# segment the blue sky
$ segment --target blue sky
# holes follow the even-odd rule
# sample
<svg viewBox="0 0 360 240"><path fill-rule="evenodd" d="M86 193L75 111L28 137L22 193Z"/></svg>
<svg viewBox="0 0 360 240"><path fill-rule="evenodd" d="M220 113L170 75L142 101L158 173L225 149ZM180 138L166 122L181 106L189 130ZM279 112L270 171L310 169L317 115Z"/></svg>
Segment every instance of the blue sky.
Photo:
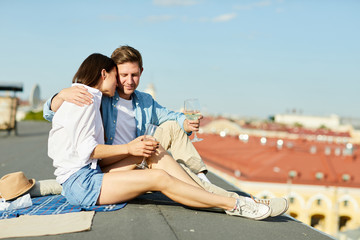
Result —
<svg viewBox="0 0 360 240"><path fill-rule="evenodd" d="M23 82L24 92L17 95L27 99L33 86L39 83L42 98L48 98L61 89L70 86L72 77L83 60L92 53L97 52L110 56L113 50L121 45L131 45L142 52L144 63L144 70L138 90L143 90L152 82L156 87L158 103L176 111L182 106L185 98L199 97L205 112L213 114L225 114L239 116L265 117L295 109L303 114L325 116L336 114L345 117L360 117L358 106L360 102L360 1L354 0L304 0L237 0L152 0L144 1L108 0L68 0L56 1L0 0L0 82Z"/></svg>

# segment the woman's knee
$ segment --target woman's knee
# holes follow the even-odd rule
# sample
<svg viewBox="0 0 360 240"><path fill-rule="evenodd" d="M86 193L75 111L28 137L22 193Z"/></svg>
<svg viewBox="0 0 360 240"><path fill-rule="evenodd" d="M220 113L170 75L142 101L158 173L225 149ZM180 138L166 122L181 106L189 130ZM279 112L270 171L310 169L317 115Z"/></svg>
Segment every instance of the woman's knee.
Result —
<svg viewBox="0 0 360 240"><path fill-rule="evenodd" d="M172 178L165 170L159 169L154 169L152 170L151 171L151 178L153 181L157 186L160 190L166 187L171 182Z"/></svg>
<svg viewBox="0 0 360 240"><path fill-rule="evenodd" d="M159 148L158 148L156 153L149 158L148 157L148 161L147 159L149 165L151 166L152 164L156 164L163 159L168 157L170 156L168 152L160 145L159 144Z"/></svg>

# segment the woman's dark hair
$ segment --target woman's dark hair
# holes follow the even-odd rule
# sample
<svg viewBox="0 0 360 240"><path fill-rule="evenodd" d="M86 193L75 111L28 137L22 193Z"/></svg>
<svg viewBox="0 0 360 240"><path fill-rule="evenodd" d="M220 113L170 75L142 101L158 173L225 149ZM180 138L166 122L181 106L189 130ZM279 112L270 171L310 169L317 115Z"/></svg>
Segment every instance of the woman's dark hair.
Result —
<svg viewBox="0 0 360 240"><path fill-rule="evenodd" d="M73 78L73 83L81 83L90 87L93 87L97 85L100 78L102 69L105 69L106 72L110 72L116 65L114 61L112 59L108 57L98 53L94 53L87 57L80 66Z"/></svg>

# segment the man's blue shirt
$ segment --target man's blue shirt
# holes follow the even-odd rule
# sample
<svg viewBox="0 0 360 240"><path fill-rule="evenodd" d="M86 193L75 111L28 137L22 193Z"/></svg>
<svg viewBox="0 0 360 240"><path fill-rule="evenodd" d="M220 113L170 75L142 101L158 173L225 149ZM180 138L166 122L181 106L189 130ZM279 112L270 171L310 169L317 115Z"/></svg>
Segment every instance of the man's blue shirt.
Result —
<svg viewBox="0 0 360 240"><path fill-rule="evenodd" d="M183 113L171 111L162 106L155 101L150 94L149 94L135 90L136 91L132 94L132 98L133 108L135 113L136 131L136 137L143 135L145 133L146 125L150 123L155 125L159 125L169 120L176 120L183 130L185 131L183 127L183 123L185 119L185 115ZM118 110L117 111L116 105L120 98L118 93L116 90L114 97L110 97L103 95L102 100L102 113L106 138L105 143L111 145L113 142L115 136ZM45 119L51 122L54 115L54 112L50 110L51 103L52 97L44 104L43 111L43 115ZM185 132L189 135L192 134Z"/></svg>

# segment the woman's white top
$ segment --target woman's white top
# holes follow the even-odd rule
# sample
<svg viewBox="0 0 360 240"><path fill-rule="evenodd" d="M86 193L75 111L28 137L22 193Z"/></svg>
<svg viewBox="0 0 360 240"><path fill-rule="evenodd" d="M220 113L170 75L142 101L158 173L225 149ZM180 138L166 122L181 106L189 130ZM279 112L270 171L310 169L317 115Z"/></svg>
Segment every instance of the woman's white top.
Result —
<svg viewBox="0 0 360 240"><path fill-rule="evenodd" d="M52 129L50 130L48 142L48 156L53 159L53 165L56 169L54 173L57 181L61 184L67 180L71 175L86 165L91 164L91 168L96 169L98 159L91 159L90 157L95 147L99 144L104 144L104 130L100 110L102 93L98 89L92 88L82 84L72 84L84 86L93 96L93 104L87 105L81 107L65 101L55 114L52 123Z"/></svg>
<svg viewBox="0 0 360 240"><path fill-rule="evenodd" d="M113 145L127 144L128 143L136 138L136 130L135 113L133 107L132 99L128 100L124 99L120 97L120 100L116 103L116 107L118 111L117 118L117 123L122 123L116 125L115 135L114 138Z"/></svg>

